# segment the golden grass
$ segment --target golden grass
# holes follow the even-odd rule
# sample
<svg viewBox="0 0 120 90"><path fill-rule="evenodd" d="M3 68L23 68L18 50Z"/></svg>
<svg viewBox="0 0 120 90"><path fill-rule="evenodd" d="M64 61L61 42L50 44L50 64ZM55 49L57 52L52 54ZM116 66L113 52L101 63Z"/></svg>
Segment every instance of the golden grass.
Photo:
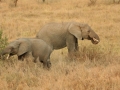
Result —
<svg viewBox="0 0 120 90"><path fill-rule="evenodd" d="M92 6L88 6L90 2L89 0L48 0L44 3L40 0L18 0L18 4L17 7L13 7L10 0L3 0L0 3L0 29L3 30L4 35L2 36L7 36L8 40L11 41L17 38L24 37L34 37L41 27L47 23L52 22L79 21L77 22L88 23L92 27L95 32L99 35L101 40L99 44L93 45L90 41L86 40L82 41L79 40L79 44L80 50L78 57L74 61L70 61L67 55L67 50L66 48L54 51L51 56L51 60L52 66L50 71L44 70L39 62L35 65L29 57L29 62L21 62L16 59L16 57L11 58L10 60L0 61L0 90L120 90L120 46L120 11L119 4L113 4L111 0L100 0L96 2L96 5Z"/></svg>

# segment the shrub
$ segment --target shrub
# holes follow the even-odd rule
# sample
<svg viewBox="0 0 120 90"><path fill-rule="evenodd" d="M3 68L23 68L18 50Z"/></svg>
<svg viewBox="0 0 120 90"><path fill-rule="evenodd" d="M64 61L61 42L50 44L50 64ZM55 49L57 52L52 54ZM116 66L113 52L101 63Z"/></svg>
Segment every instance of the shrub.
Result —
<svg viewBox="0 0 120 90"><path fill-rule="evenodd" d="M90 0L90 3L88 3L88 7L89 6L95 5L97 0Z"/></svg>
<svg viewBox="0 0 120 90"><path fill-rule="evenodd" d="M117 0L113 0L113 3L120 3L120 0L116 1Z"/></svg>
<svg viewBox="0 0 120 90"><path fill-rule="evenodd" d="M4 47L8 44L8 39L7 38L2 36L3 35L3 31L1 29L0 32L0 53Z"/></svg>

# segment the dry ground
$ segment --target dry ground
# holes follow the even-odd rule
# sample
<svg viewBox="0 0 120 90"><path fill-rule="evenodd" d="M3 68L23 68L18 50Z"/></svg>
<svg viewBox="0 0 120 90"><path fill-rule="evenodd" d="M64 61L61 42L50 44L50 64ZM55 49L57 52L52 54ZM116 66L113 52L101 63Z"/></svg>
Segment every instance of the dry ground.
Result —
<svg viewBox="0 0 120 90"><path fill-rule="evenodd" d="M90 6L89 0L48 0L44 3L40 0L18 0L18 6L14 7L12 0L3 0L0 3L0 29L3 30L4 35L2 35L7 37L9 41L11 41L17 38L24 37L35 37L36 34L42 26L49 22L56 22L75 21L84 23L88 23L100 37L101 41L98 45L93 45L90 41L86 40L82 41L79 40L79 44L80 50L79 56L76 60L70 61L67 55L67 50L66 48L54 51L51 56L52 67L50 71L44 70L39 62L35 65L31 60L31 58L28 58L29 62L26 61L22 62L18 61L15 56L8 60L0 60L0 90L120 90L120 33L120 4L113 4L111 0L98 0L94 6Z"/></svg>

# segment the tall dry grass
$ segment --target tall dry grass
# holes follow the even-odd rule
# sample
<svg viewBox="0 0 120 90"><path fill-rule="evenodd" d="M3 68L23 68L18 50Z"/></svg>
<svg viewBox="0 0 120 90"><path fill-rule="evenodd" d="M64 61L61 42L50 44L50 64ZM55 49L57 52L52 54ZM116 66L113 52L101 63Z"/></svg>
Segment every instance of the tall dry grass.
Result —
<svg viewBox="0 0 120 90"><path fill-rule="evenodd" d="M96 4L91 6L88 5L90 1L88 0L48 0L44 3L39 0L19 0L17 7L13 7L10 0L3 0L0 3L0 29L3 29L4 36L7 36L8 40L11 41L17 38L24 37L35 37L36 34L42 26L49 22L56 22L75 21L84 23L88 23L99 36L101 40L99 44L93 45L90 41L86 40L82 41L79 40L79 50L78 57L74 60L71 61L67 56L67 50L66 48L54 51L51 56L51 60L52 66L50 71L44 70L41 63L37 62L37 64L33 63L31 58L29 58L23 62L17 60L16 56L12 57L8 60L0 60L0 90L120 90L120 46L120 39L119 41L120 35L120 11L119 4L113 4L111 0L97 0Z"/></svg>

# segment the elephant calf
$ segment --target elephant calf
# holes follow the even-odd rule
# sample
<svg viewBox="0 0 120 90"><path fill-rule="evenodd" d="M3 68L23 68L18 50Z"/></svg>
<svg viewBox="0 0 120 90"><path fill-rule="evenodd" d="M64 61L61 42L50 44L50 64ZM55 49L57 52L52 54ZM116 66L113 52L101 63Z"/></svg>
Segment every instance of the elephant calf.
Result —
<svg viewBox="0 0 120 90"><path fill-rule="evenodd" d="M6 55L4 54L9 54L9 56L16 55L18 56L18 60L24 60L24 59L28 53L29 54L31 51L32 53L32 54L34 58L34 62L36 62L36 59L39 57L40 62L43 63L43 66L49 68L50 68L51 65L50 60L50 55L52 52L52 51L51 47L42 40L40 39L33 39L25 38L21 38L19 39L18 39L14 41L9 43L3 50L1 54L1 56Z"/></svg>

